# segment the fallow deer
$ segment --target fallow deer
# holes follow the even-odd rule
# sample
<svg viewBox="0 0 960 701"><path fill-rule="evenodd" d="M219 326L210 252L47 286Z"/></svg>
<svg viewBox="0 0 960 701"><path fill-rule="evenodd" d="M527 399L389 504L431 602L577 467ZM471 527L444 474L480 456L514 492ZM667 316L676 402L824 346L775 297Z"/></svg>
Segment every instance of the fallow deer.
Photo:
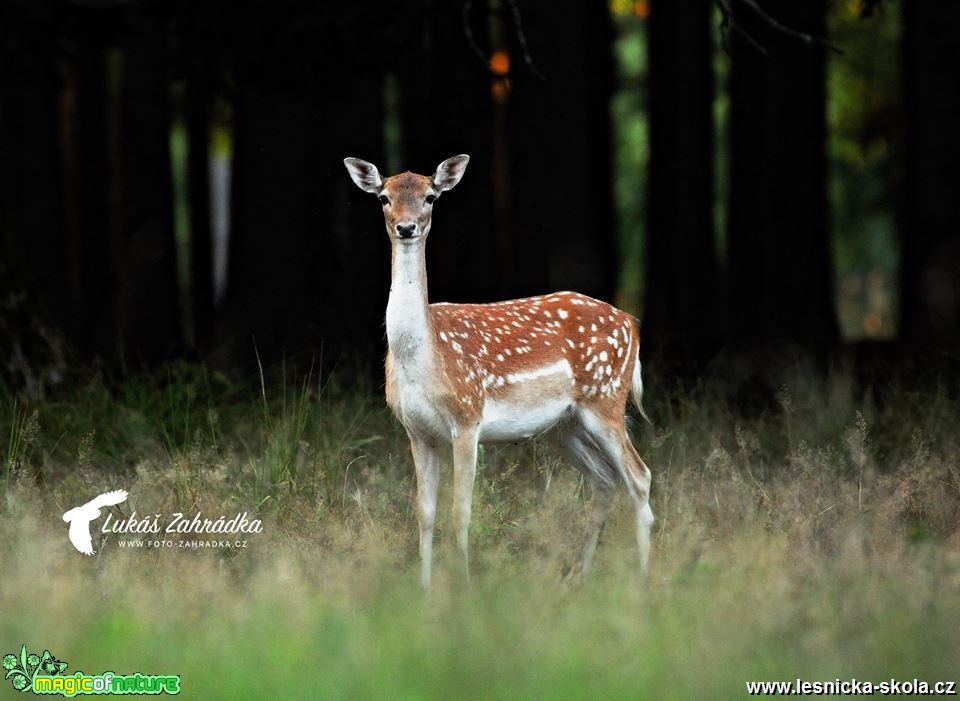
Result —
<svg viewBox="0 0 960 701"><path fill-rule="evenodd" d="M572 574L579 577L589 568L618 483L623 483L634 505L641 571L647 571L653 515L649 505L650 472L630 441L624 426L628 392L641 412L642 386L638 327L634 317L602 301L572 291L487 304L429 304L425 252L435 200L459 183L470 157L462 154L443 161L431 177L406 172L383 179L374 164L353 157L343 161L355 185L379 198L392 248L392 281L386 313L388 352L386 360L386 401L409 435L416 472L422 584L429 586L441 454L452 449L454 485L453 523L465 575L469 576L468 533L479 443L519 441L539 436L549 437L592 485L593 502L585 539Z"/></svg>

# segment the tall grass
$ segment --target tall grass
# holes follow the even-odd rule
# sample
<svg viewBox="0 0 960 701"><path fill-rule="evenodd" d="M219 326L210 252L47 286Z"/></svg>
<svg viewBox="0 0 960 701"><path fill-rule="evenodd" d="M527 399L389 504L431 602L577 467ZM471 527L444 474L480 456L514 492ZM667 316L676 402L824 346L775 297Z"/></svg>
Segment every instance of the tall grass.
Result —
<svg viewBox="0 0 960 701"><path fill-rule="evenodd" d="M307 376L247 389L192 365L114 386L96 377L70 395L40 406L8 406L2 420L24 437L24 416L36 416L29 451L19 448L4 455L6 498L0 511L0 641L9 647L49 648L76 670L182 674L185 698L727 698L744 696L744 681L755 679L955 679L960 639L960 462L957 450L957 403L948 392L893 388L881 398L859 397L850 378L841 374L824 383L803 375L786 379L771 409L751 416L738 415L714 389L650 392L647 403L658 428L637 427L636 443L654 472L654 554L650 579L639 579L628 502L619 498L590 575L582 588L569 588L560 577L579 547L589 496L578 476L542 445L486 449L479 474L471 536L474 578L467 587L456 576L447 508L439 515L436 587L427 595L416 584L417 534L411 461L405 439L374 391L347 391ZM211 550L124 550L113 540L95 545L99 555L87 559L71 550L60 514L108 487L132 494L121 510L260 514L266 531L248 537L248 547ZM445 470L440 499L450 503L450 473Z"/></svg>
<svg viewBox="0 0 960 701"><path fill-rule="evenodd" d="M38 426L37 411L28 412L28 408L17 400L12 399L12 415L9 421L9 428L6 455L2 465L2 492L0 496L6 495L16 472L22 468L29 459L31 450L37 439Z"/></svg>

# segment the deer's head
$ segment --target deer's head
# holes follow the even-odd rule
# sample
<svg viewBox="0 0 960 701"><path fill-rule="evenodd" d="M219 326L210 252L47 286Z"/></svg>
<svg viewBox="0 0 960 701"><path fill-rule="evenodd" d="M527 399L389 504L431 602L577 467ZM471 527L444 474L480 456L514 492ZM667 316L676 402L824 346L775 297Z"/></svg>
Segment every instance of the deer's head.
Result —
<svg viewBox="0 0 960 701"><path fill-rule="evenodd" d="M441 162L432 177L406 172L383 179L375 165L357 158L345 158L344 163L354 183L361 189L377 196L383 208L386 229L392 243L413 243L426 238L431 226L433 203L442 193L455 187L463 175L469 160L468 155L458 155Z"/></svg>

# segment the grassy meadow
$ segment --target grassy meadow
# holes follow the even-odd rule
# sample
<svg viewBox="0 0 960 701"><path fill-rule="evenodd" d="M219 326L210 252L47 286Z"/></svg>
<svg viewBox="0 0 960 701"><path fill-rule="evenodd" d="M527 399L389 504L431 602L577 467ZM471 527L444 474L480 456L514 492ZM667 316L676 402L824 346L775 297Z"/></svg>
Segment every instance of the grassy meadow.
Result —
<svg viewBox="0 0 960 701"><path fill-rule="evenodd" d="M680 391L651 382L646 403L657 427L633 423L634 440L653 472L654 537L651 576L638 577L631 506L620 494L586 583L573 588L561 578L578 550L587 515L589 488L544 444L490 448L482 451L471 536L473 579L467 586L457 577L450 527L450 472L441 484L434 588L427 594L418 588L414 471L403 431L390 416L377 387L344 389L335 378L268 379L244 388L198 365L178 365L116 384L93 372L44 402L28 402L0 389L0 425L6 433L0 497L0 653L48 648L74 671L181 675L184 699L701 699L745 697L747 680L957 680L960 648L960 405L949 388L919 392L897 383L881 397L857 391L849 375L838 371L825 382L803 373L785 377L774 404L744 417L708 386ZM61 514L104 491L126 488L131 498L110 513L258 514L265 532L248 536L247 549L124 549L114 535L99 543L100 519L94 522L96 556L84 557L71 548ZM0 699L17 696L4 681Z"/></svg>

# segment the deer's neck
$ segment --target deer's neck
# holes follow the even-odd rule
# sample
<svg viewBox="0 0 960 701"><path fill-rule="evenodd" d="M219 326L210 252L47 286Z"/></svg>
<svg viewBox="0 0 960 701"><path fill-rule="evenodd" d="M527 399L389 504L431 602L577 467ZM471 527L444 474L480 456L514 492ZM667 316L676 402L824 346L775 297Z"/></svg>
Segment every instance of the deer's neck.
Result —
<svg viewBox="0 0 960 701"><path fill-rule="evenodd" d="M433 332L429 315L424 241L409 245L395 243L392 252L392 280L386 315L387 337L391 356L402 364L415 358L421 363L433 359Z"/></svg>

